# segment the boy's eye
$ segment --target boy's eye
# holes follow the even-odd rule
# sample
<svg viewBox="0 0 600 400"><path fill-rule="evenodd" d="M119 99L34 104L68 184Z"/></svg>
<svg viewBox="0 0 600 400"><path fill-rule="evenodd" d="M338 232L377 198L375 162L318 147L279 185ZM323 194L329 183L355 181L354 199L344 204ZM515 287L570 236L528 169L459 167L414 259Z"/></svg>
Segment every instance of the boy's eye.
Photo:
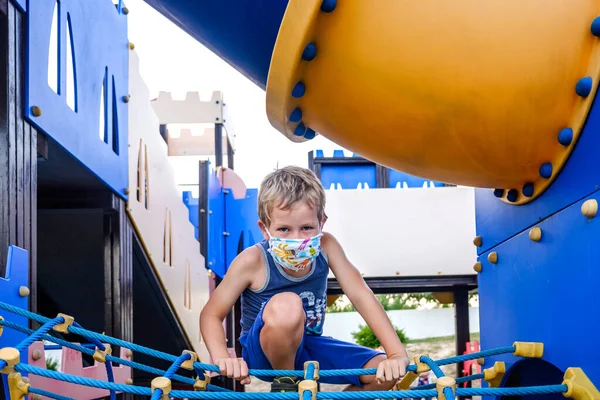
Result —
<svg viewBox="0 0 600 400"><path fill-rule="evenodd" d="M276 230L280 231L285 232L289 229L287 228L281 227L283 228L279 228Z"/></svg>
<svg viewBox="0 0 600 400"><path fill-rule="evenodd" d="M311 230L314 228L311 226L306 226L301 229L305 230Z"/></svg>

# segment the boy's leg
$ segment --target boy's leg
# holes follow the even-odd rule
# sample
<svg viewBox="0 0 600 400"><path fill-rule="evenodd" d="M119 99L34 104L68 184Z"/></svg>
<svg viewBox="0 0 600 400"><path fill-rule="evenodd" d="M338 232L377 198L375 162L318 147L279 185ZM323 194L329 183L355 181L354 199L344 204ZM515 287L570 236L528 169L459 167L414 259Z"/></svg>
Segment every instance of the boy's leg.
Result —
<svg viewBox="0 0 600 400"><path fill-rule="evenodd" d="M396 382L384 382L380 384L377 381L375 375L362 375L359 379L362 385L362 387L350 385L343 390L346 391L358 391L362 390L367 391L385 391L389 390L393 388ZM378 355L371 359L361 367L366 369L377 368L382 361L386 360L387 357L383 354Z"/></svg>
<svg viewBox="0 0 600 400"><path fill-rule="evenodd" d="M380 363L386 359L385 354L380 351L368 348L351 343L341 341L330 337L318 336L306 336L300 354L301 362L308 361L319 361L320 368L324 370L333 369L346 369L377 368ZM375 375L364 375L360 376L351 376L327 378L321 378L320 381L324 383L339 384L344 384L349 385L343 390L348 391L364 390L371 391L389 390L394 387L395 382L386 382L382 384L377 383Z"/></svg>
<svg viewBox="0 0 600 400"><path fill-rule="evenodd" d="M299 296L293 293L286 292L278 294L272 297L264 308L262 317L264 325L261 330L260 335L260 344L265 355L274 369L281 370L294 370L296 353L302 341L304 334L304 327L306 318L302 302Z"/></svg>
<svg viewBox="0 0 600 400"><path fill-rule="evenodd" d="M295 369L298 350L303 347L304 327L306 318L301 299L296 294L287 292L273 296L263 307L257 316L254 324L247 334L240 338L243 349L243 357L250 369L284 369L291 370ZM298 380L291 377L274 377L271 391L297 391Z"/></svg>

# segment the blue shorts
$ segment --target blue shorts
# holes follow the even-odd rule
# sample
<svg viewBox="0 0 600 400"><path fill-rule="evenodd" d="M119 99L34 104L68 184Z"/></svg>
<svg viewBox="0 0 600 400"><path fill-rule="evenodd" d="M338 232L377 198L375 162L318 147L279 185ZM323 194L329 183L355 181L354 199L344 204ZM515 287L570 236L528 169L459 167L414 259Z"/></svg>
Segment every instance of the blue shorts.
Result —
<svg viewBox="0 0 600 400"><path fill-rule="evenodd" d="M311 335L305 333L296 354L294 369L303 370L305 361L317 361L321 370L338 369L360 369L374 357L385 353L362 346L338 340L330 337ZM242 357L251 369L273 369L271 365L263 351L260 341L260 332L264 326L263 315L264 306L262 307L249 331L238 339L242 346ZM364 387L357 375L352 376L332 377L320 377L319 382L331 384L339 384L354 385L358 387ZM272 378L259 378L265 381L272 381Z"/></svg>

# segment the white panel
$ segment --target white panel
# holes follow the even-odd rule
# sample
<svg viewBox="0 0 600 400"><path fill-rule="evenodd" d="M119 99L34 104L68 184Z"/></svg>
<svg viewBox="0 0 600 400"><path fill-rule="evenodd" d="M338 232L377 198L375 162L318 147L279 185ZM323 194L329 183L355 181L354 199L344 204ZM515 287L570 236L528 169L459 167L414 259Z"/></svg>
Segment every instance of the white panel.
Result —
<svg viewBox="0 0 600 400"><path fill-rule="evenodd" d="M171 93L167 92L161 91L156 99L151 102L152 107L158 117L160 124L169 124L173 123L178 124L217 123L221 123L223 118L222 108L223 100L223 96L221 92L214 91L210 101L201 101L200 97L198 92L187 92L185 100L173 100Z"/></svg>
<svg viewBox="0 0 600 400"><path fill-rule="evenodd" d="M209 355L200 335L199 324L199 317L201 310L209 297L209 282L204 259L200 253L199 244L195 237L194 229L188 218L188 209L184 204L177 187L172 167L168 160L167 146L159 133L159 121L148 100L149 94L139 72L139 61L136 52L130 52L130 86L131 100L129 104L129 194L128 209L141 240L166 293L174 307L176 313L193 347L203 362L209 362ZM154 324L162 321L148 321L148 330Z"/></svg>
<svg viewBox="0 0 600 400"><path fill-rule="evenodd" d="M350 260L365 277L447 275L459 275L474 274L472 267L476 260L476 249L473 243L475 232L474 190L470 188L445 187L424 189L419 188L355 190L327 190L327 202L326 211L328 218L324 230L333 234L341 244Z"/></svg>
<svg viewBox="0 0 600 400"><path fill-rule="evenodd" d="M170 92L160 91L157 99L154 99L151 103L153 108L159 120L160 124L166 125L175 124L202 124L206 123L217 124L222 124L226 135L233 149L235 149L235 133L224 100L223 92L217 91L213 91L210 101L201 101L200 96L198 92L187 92L184 100L174 100Z"/></svg>
<svg viewBox="0 0 600 400"><path fill-rule="evenodd" d="M215 155L215 132L214 128L194 129L188 125L184 125L180 128L177 124L170 124L168 127L168 134L167 139L169 156L196 156ZM225 144L222 149L222 154L227 156L227 147ZM227 137L223 131L223 143L226 144ZM175 137L174 133L178 134Z"/></svg>

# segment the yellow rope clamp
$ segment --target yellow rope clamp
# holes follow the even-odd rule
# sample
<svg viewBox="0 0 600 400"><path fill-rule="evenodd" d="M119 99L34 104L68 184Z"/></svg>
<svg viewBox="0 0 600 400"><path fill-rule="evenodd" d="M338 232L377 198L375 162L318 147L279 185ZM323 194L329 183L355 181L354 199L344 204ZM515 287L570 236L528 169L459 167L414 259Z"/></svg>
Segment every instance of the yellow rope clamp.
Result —
<svg viewBox="0 0 600 400"><path fill-rule="evenodd" d="M299 400L303 400L305 396L303 396L305 391L310 391L312 395L312 400L316 400L317 399L317 395L318 389L317 382L314 380L302 380L298 385Z"/></svg>
<svg viewBox="0 0 600 400"><path fill-rule="evenodd" d="M488 382L489 386L493 388L495 387L499 387L502 380L506 371L506 367L504 362L495 362L494 366L484 370L484 380Z"/></svg>
<svg viewBox="0 0 600 400"><path fill-rule="evenodd" d="M600 392L589 379L581 368L568 368L565 373L563 384L567 386L567 392L562 394L567 398L570 398L576 400L596 400L600 399Z"/></svg>
<svg viewBox="0 0 600 400"><path fill-rule="evenodd" d="M3 332L3 330L4 326L0 325L0 337L2 336ZM1 316L0 315L0 320L4 320L5 319Z"/></svg>
<svg viewBox="0 0 600 400"><path fill-rule="evenodd" d="M515 342L513 345L516 349L514 353L515 356L529 358L542 358L544 353L544 347L543 343L533 342Z"/></svg>
<svg viewBox="0 0 600 400"><path fill-rule="evenodd" d="M158 377L153 379L151 383L151 389L153 394L156 389L161 389L163 394L162 395L160 399L161 400L169 400L169 394L171 391L171 387L172 387L170 379L163 377Z"/></svg>
<svg viewBox="0 0 600 400"><path fill-rule="evenodd" d="M439 400L446 400L447 398L444 393L444 390L448 387L452 388L453 393L455 393L456 389L456 382L454 378L447 376L443 376L438 379L436 383L436 389L438 393L437 398Z"/></svg>
<svg viewBox="0 0 600 400"><path fill-rule="evenodd" d="M304 379L308 379L307 375L308 373L308 368L310 364L314 365L314 375L313 380L315 380L315 381L319 379L319 363L315 361L308 361L304 363Z"/></svg>
<svg viewBox="0 0 600 400"><path fill-rule="evenodd" d="M102 351L98 348L97 347L93 356L94 360L100 363L106 363L106 356L112 354L112 349L110 345L105 344L105 349L106 350Z"/></svg>
<svg viewBox="0 0 600 400"><path fill-rule="evenodd" d="M20 352L15 348L8 347L0 349L0 360L4 361L8 364L4 368L0 369L0 374L10 374L15 372L14 368L20 361Z"/></svg>
<svg viewBox="0 0 600 400"><path fill-rule="evenodd" d="M425 363L421 362L420 359L423 356L429 356L427 355L418 354L413 357L413 359L417 368L415 372L411 371L407 372L404 376L396 385L396 390L409 390L411 385L418 377L422 373L430 371L430 367Z"/></svg>
<svg viewBox="0 0 600 400"><path fill-rule="evenodd" d="M12 400L20 400L25 398L25 396L29 394L29 390L30 384L26 383L23 379L20 373L11 373L8 377L9 399Z"/></svg>
<svg viewBox="0 0 600 400"><path fill-rule="evenodd" d="M68 333L68 328L72 326L74 319L73 317L65 314L60 313L56 316L59 317L63 317L65 322L61 324L59 324L53 327L53 330L60 333Z"/></svg>
<svg viewBox="0 0 600 400"><path fill-rule="evenodd" d="M198 357L196 353L191 351L185 350L181 353L184 354L190 354L190 359L185 361L181 364L181 368L182 368L193 371L194 369L194 364L197 360L198 362Z"/></svg>
<svg viewBox="0 0 600 400"><path fill-rule="evenodd" d="M210 382L210 377L209 375L206 371L204 374L205 378L202 380L198 377L197 376L196 381L193 386L193 387L195 391L206 391L207 387Z"/></svg>

